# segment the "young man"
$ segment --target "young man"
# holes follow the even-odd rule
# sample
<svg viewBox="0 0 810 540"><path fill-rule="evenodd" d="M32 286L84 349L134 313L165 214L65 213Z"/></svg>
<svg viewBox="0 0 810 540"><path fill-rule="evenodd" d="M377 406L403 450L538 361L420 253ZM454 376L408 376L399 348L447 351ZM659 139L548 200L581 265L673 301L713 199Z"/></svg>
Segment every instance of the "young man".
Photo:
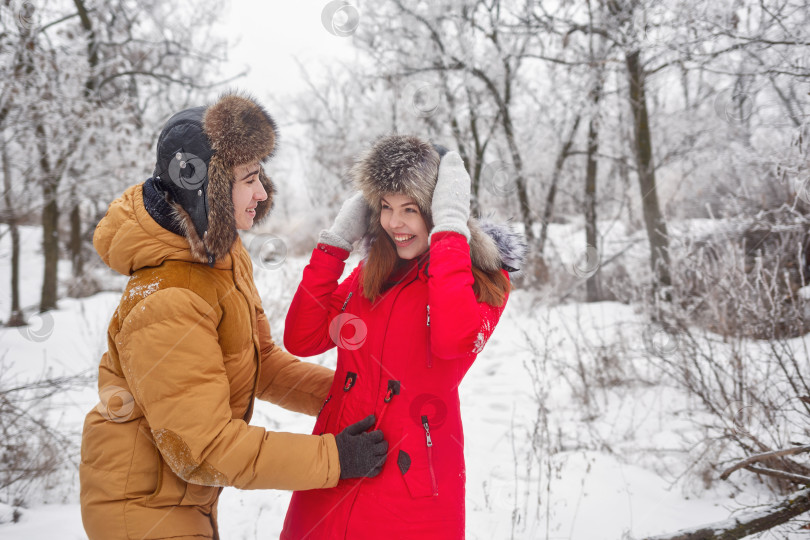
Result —
<svg viewBox="0 0 810 540"><path fill-rule="evenodd" d="M321 436L271 432L249 424L255 397L314 417L323 405L333 377L333 371L295 358L274 344L253 278L251 261L237 234L265 216L272 206L275 188L260 166L274 153L277 132L273 119L251 98L230 93L211 106L188 109L175 114L164 127L157 144L157 162L153 176L114 201L95 231L94 246L105 263L130 279L108 328L108 348L99 366L99 404L87 415L83 432L80 470L82 519L89 539L217 538L216 505L222 486L300 490L334 487L340 478L378 475L387 450L381 431L366 433L373 420L366 419L338 434Z"/></svg>

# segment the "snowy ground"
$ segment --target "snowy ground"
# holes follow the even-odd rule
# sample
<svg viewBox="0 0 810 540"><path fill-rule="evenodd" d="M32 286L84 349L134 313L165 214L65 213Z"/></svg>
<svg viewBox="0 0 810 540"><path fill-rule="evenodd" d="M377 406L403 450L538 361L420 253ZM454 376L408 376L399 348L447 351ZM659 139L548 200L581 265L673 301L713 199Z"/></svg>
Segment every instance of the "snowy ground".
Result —
<svg viewBox="0 0 810 540"><path fill-rule="evenodd" d="M740 507L772 500L772 495L752 478L741 476L734 485L715 480L708 486L688 472L694 461L687 444L694 426L683 416L691 399L672 389L649 382L657 380L651 363L646 362L641 337L646 321L631 306L615 303L546 305L537 294L516 290L496 331L461 386L467 465L467 537L471 539L637 539L723 519ZM28 329L0 328L0 389L41 377L88 373L88 383L52 396L45 405L50 423L74 442L58 476L35 493L28 493L17 524L9 522L13 508L0 504L0 539L84 539L78 507L78 447L83 416L98 401L92 377L104 348L107 323L118 302L118 293L106 292L82 299L62 299L58 310L33 320ZM290 494L277 491L247 492L226 488L219 504L221 536L226 539L277 538ZM256 264L256 278L275 336L281 337L285 312L306 259L290 257L279 264ZM24 228L22 303L32 314L39 295L41 261L38 228ZM310 432L314 419L296 415L269 404L258 403L253 423L275 430ZM632 382L581 378L583 357L621 363L621 372L633 374ZM0 313L5 318L9 311L9 238L0 234ZM333 353L311 360L333 366ZM791 538L788 530L768 537ZM122 281L112 279L110 287L120 289ZM1 492L0 503L13 503Z"/></svg>

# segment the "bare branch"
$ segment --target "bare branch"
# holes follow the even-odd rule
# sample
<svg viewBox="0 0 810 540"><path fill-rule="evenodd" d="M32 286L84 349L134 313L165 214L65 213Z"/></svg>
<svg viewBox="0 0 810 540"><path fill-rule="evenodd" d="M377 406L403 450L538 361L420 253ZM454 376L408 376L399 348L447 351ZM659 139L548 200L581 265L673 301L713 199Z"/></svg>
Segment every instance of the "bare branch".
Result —
<svg viewBox="0 0 810 540"><path fill-rule="evenodd" d="M673 534L650 537L644 540L737 540L759 532L768 530L810 510L810 488L797 493L783 501L765 509L729 519L725 521L679 531Z"/></svg>
<svg viewBox="0 0 810 540"><path fill-rule="evenodd" d="M742 468L746 468L754 463L761 461L768 458L779 457L807 452L810 452L810 445L806 446L803 446L766 452L751 456L743 460L731 467L725 470L720 476L721 480L726 480L730 474Z"/></svg>
<svg viewBox="0 0 810 540"><path fill-rule="evenodd" d="M778 470L762 467L757 467L752 465L745 467L745 469L755 473L783 479L803 485L810 484L810 477L786 472Z"/></svg>

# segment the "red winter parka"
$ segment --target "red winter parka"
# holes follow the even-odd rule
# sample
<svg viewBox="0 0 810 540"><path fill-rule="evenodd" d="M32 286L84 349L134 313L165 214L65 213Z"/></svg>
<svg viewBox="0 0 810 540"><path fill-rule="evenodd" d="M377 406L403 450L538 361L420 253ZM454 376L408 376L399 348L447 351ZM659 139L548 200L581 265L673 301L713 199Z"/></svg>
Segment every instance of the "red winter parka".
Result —
<svg viewBox="0 0 810 540"><path fill-rule="evenodd" d="M321 244L314 250L287 315L284 342L287 349L298 356L316 355L338 345L337 367L331 389L315 424L313 434L335 433L373 413L389 444L388 459L378 477L341 480L336 488L294 492L281 536L282 540L325 539L408 538L452 540L465 538L465 489L464 440L457 387L492 333L504 308L477 302L474 292L469 245L463 235L449 231L432 234L428 263L412 261L373 304L362 295L362 263L338 286L348 252Z"/></svg>

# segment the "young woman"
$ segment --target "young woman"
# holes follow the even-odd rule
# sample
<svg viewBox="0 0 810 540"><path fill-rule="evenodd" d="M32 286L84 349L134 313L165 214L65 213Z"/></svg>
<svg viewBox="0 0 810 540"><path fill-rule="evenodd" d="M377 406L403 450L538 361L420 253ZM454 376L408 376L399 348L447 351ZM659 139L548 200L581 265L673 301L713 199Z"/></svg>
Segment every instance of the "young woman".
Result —
<svg viewBox="0 0 810 540"><path fill-rule="evenodd" d="M250 98L228 94L210 107L197 107L176 113L165 126L157 143L157 163L153 177L130 188L112 204L95 231L94 245L104 262L130 279L108 328L108 350L99 362L99 403L86 417L82 438L80 474L82 520L90 540L217 538L216 504L223 485L244 488L310 489L336 486L339 479L379 471L349 465L377 460L387 449L381 433L362 433L362 429L320 436L272 432L249 424L255 397L315 416L328 391L334 372L316 365L302 362L275 345L253 279L251 261L236 232L246 230L270 211L274 187L260 165L274 152L276 126L265 110Z"/></svg>
<svg viewBox="0 0 810 540"><path fill-rule="evenodd" d="M336 433L372 413L389 444L388 457L378 477L342 481L333 489L294 492L281 536L282 540L392 538L463 539L465 527L465 471L458 385L494 330L507 301L510 285L508 275L525 255L525 242L506 228L480 225L470 217L470 179L458 154L452 151L441 158L436 148L418 138L395 136L382 139L353 167L351 174L359 192L343 205L331 229L322 232L287 316L284 339L287 349L301 356L315 355L337 346L337 368L332 385L317 419L313 434ZM365 237L368 255L341 284L337 284L353 243Z"/></svg>

